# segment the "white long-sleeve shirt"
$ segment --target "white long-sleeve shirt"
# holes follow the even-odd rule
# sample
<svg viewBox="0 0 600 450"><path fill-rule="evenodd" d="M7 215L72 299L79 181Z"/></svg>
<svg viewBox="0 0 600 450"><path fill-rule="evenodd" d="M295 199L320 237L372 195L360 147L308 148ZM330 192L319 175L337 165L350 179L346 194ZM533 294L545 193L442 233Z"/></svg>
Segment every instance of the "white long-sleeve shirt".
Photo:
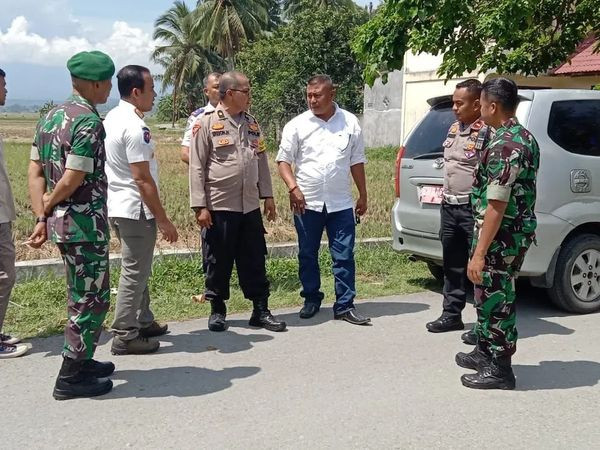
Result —
<svg viewBox="0 0 600 450"><path fill-rule="evenodd" d="M293 166L297 184L305 198L307 209L321 212L325 204L328 213L353 208L350 166L367 162L364 149L364 142L358 119L353 114L336 106L335 113L327 122L319 118L309 110L297 116L285 125L282 134L282 138L276 160L285 162Z"/></svg>

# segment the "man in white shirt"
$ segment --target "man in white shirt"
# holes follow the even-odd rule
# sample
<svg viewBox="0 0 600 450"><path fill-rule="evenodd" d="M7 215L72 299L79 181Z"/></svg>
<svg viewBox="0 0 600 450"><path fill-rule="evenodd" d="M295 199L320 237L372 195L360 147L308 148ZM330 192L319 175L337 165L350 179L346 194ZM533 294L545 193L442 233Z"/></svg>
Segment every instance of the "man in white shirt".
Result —
<svg viewBox="0 0 600 450"><path fill-rule="evenodd" d="M186 127L181 144L181 160L188 164L189 164L189 151L192 137L194 133L200 126L200 118L205 114L214 111L220 100L219 87L219 81L222 74L217 72L212 72L205 77L203 81L204 87L203 91L208 100L207 105L192 112L187 121Z"/></svg>
<svg viewBox="0 0 600 450"><path fill-rule="evenodd" d="M299 275L302 286L301 295L304 299L304 305L300 312L300 318L310 318L318 312L324 295L320 290L320 271L318 261L318 253L323 230L327 232L332 260L336 299L333 309L335 319L361 325L368 324L371 320L359 314L354 307L355 289L355 268L354 253L355 231L355 212L357 217L365 214L367 207L367 195L364 165L366 161L363 138L358 119L352 114L342 109L334 102L335 88L330 77L326 75L316 75L309 79L307 85L307 101L310 109L291 120L284 128L277 158L279 172L288 187L299 244ZM359 194L354 213L350 174L358 189Z"/></svg>
<svg viewBox="0 0 600 450"><path fill-rule="evenodd" d="M4 160L3 143L0 136L0 359L22 356L28 351L29 347L23 344L19 344L20 339L1 332L11 292L16 280L15 261L15 248L12 235L12 223L16 218L14 200ZM4 105L7 91L4 71L0 68L0 106Z"/></svg>
<svg viewBox="0 0 600 450"><path fill-rule="evenodd" d="M114 355L151 353L159 349L159 341L147 339L167 333L167 326L157 323L150 308L150 299L148 286L158 228L167 242L175 242L178 237L175 227L169 219L160 201L158 186L158 168L154 153L155 147L150 131L143 120L144 114L152 109L155 95L153 79L148 69L142 66L130 65L122 68L117 75L119 92L121 96L119 104L108 113L104 122L106 133L106 172L108 180L108 214L111 225L121 243L122 259L114 322L111 327L114 335L111 351Z"/></svg>

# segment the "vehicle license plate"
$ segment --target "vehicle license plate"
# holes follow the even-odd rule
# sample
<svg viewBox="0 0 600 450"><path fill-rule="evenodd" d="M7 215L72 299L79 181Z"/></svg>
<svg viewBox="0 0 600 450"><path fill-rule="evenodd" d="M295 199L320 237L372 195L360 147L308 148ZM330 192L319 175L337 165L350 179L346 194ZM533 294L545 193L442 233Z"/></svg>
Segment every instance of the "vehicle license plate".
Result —
<svg viewBox="0 0 600 450"><path fill-rule="evenodd" d="M418 190L419 200L421 203L434 204L441 204L443 193L443 186L432 186L427 185L421 186Z"/></svg>

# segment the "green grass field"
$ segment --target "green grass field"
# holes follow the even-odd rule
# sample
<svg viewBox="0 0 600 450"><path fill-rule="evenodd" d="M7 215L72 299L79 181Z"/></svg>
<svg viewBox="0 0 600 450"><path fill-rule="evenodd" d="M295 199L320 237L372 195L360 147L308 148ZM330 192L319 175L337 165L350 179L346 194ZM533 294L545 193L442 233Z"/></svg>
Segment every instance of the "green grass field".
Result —
<svg viewBox="0 0 600 450"><path fill-rule="evenodd" d="M358 245L356 251L357 276L356 281L358 298L405 294L439 287L430 275L424 263L410 263L406 256L398 254L385 244L375 247L366 248ZM3 330L24 337L45 336L62 332L66 320L65 279L51 277L17 284L14 289ZM209 314L210 305L191 302L191 296L203 292L203 278L199 259L182 259L168 258L155 264L149 287L152 300L152 308L158 320L184 320L204 317ZM272 258L267 261L267 271L271 284L270 308L274 309L301 305L297 258ZM320 255L322 278L322 288L325 295L325 302L330 303L334 300L333 281L330 256L325 252ZM251 303L243 298L234 272L231 287L231 298L227 305L230 313L251 310ZM104 326L109 327L112 322L115 298L114 293L111 297L111 307ZM114 269L111 273L111 285L114 289L118 284L119 271Z"/></svg>

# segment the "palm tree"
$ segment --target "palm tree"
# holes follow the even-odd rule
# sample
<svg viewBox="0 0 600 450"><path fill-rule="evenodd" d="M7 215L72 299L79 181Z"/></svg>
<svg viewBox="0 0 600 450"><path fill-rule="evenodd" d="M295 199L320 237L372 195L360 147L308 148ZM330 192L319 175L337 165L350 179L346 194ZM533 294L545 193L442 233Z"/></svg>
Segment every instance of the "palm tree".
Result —
<svg viewBox="0 0 600 450"><path fill-rule="evenodd" d="M169 86L173 86L173 105L178 105L178 96L190 81L198 78L202 78L202 74L221 68L223 64L222 59L213 51L203 45L202 33L195 11L190 10L184 2L177 0L171 8L156 20L153 38L162 43L157 46L152 54L152 59L163 67L165 71L159 78L162 82L162 92ZM173 108L173 125L178 118L178 108Z"/></svg>
<svg viewBox="0 0 600 450"><path fill-rule="evenodd" d="M357 6L353 0L283 0L282 3L283 16L287 19L307 9L317 9L330 7L335 8L356 8Z"/></svg>
<svg viewBox="0 0 600 450"><path fill-rule="evenodd" d="M229 67L233 68L233 57L240 49L243 42L254 40L265 30L269 27L269 18L270 0L199 0L197 8L197 26L203 30L204 43L228 60Z"/></svg>

